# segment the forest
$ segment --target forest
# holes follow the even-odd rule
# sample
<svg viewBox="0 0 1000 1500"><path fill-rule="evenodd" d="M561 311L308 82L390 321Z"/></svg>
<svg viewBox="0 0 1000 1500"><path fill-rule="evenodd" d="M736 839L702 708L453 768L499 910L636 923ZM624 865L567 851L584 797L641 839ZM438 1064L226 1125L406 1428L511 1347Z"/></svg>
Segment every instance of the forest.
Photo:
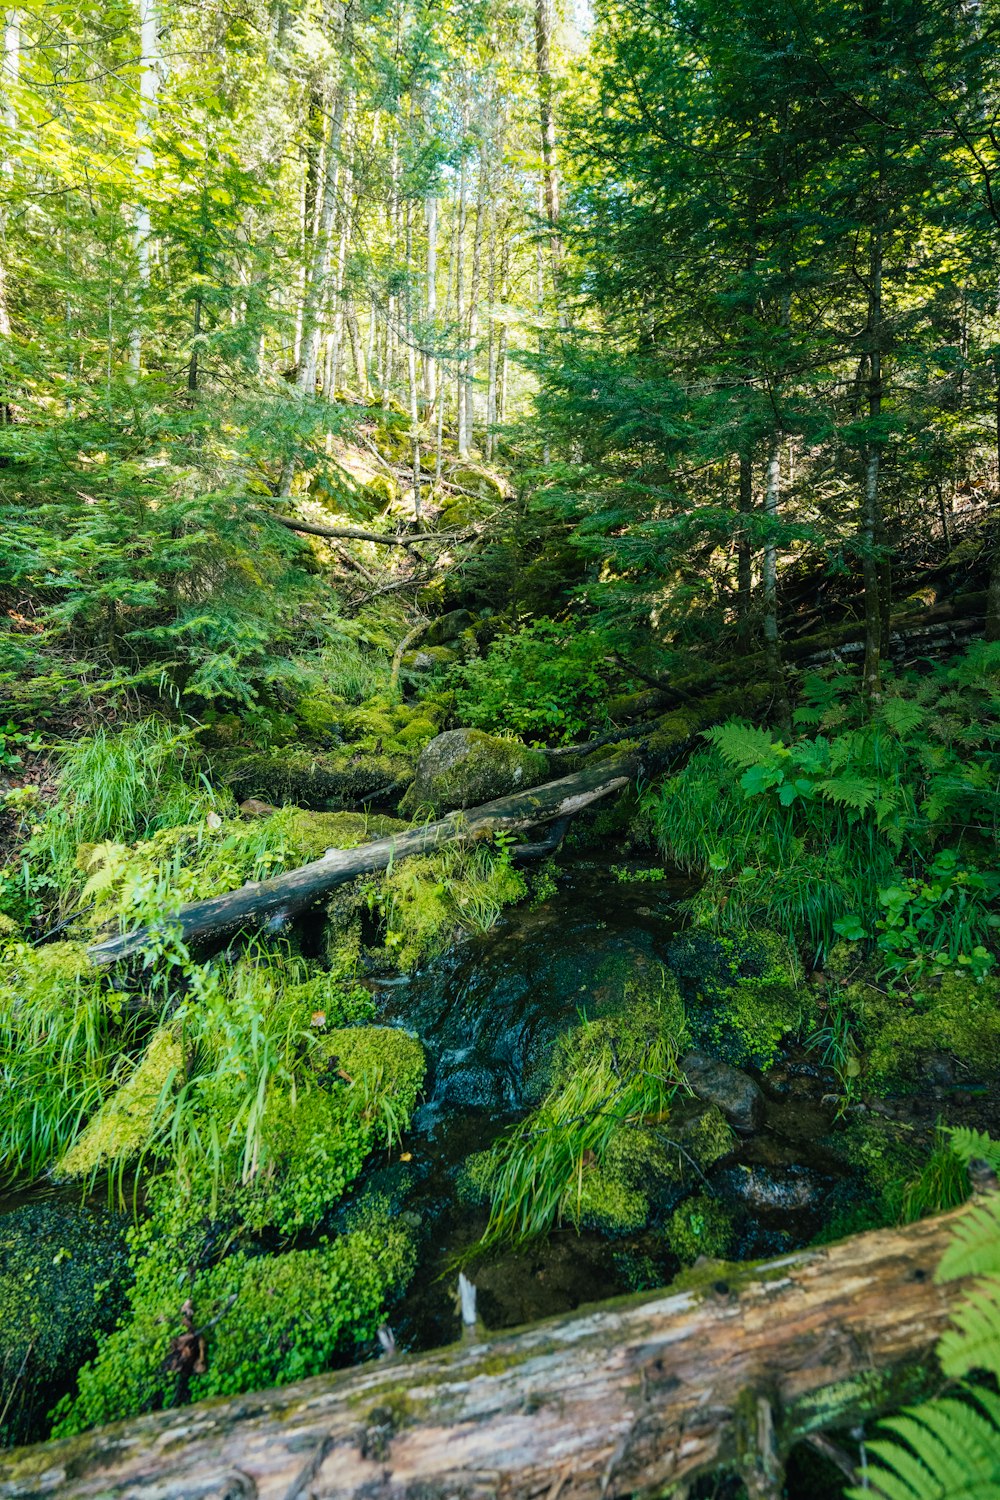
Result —
<svg viewBox="0 0 1000 1500"><path fill-rule="evenodd" d="M652 1494L682 1500L949 1500L1000 1495L1000 2L968 0L30 0L4 11L0 83L0 1495L561 1500Z"/></svg>

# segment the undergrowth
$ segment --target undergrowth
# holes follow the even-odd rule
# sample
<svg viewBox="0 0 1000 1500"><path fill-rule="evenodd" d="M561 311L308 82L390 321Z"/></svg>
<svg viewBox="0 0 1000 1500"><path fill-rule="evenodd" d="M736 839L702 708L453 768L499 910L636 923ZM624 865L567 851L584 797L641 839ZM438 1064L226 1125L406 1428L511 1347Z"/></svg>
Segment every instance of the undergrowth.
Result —
<svg viewBox="0 0 1000 1500"><path fill-rule="evenodd" d="M716 926L767 924L808 945L819 960L840 936L877 945L887 970L909 973L932 962L988 970L998 919L991 907L1000 890L990 857L1000 817L1000 650L982 643L932 674L895 681L871 715L862 710L852 680L808 677L803 686L805 704L794 716L800 730L817 731L784 744L765 729L735 720L705 731L708 747L644 800L664 853L704 879L690 906L697 920Z"/></svg>

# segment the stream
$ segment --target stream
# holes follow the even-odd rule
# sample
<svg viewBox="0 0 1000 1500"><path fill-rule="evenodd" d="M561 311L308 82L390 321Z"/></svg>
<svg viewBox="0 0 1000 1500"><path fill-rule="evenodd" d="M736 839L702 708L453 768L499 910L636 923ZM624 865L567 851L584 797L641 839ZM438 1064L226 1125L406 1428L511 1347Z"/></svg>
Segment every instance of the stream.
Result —
<svg viewBox="0 0 1000 1500"><path fill-rule="evenodd" d="M682 924L678 904L691 888L680 878L618 883L605 862L577 860L562 869L558 892L538 907L509 910L490 933L470 940L413 976L375 981L379 1022L404 1026L419 1035L428 1057L427 1091L400 1153L370 1167L360 1187L388 1194L396 1211L420 1218L419 1269L390 1319L399 1347L421 1350L453 1341L461 1328L456 1296L458 1260L469 1255L486 1226L486 1210L462 1197L461 1166L537 1103L545 1090L548 1063L558 1034L626 1002L630 987L655 985L667 967L670 944ZM834 1140L833 1075L800 1047L790 1052L763 1082L767 1108L760 1130L738 1139L735 1152L709 1170L705 1189L720 1198L735 1219L738 1258L753 1258L797 1248L813 1240L836 1207L852 1195L851 1172ZM487 1330L508 1328L607 1297L666 1284L681 1268L655 1224L636 1235L617 1237L565 1227L527 1245L474 1254L464 1267L478 1289L478 1312ZM704 1106L678 1098L670 1119Z"/></svg>

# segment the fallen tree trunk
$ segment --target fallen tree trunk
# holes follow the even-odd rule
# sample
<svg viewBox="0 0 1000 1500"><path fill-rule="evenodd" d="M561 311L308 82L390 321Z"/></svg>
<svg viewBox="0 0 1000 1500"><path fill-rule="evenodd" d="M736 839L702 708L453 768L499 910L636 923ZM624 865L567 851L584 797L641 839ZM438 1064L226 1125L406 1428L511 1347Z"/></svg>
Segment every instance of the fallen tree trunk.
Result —
<svg viewBox="0 0 1000 1500"><path fill-rule="evenodd" d="M288 917L305 909L333 888L413 855L425 853L446 843L475 841L499 830L515 832L566 817L626 786L640 767L635 757L623 757L466 811L452 813L437 821L348 850L330 850L322 858L284 874L182 907L170 921L186 941L201 941L279 916ZM98 965L112 964L141 950L151 934L147 927L94 944L88 952Z"/></svg>
<svg viewBox="0 0 1000 1500"><path fill-rule="evenodd" d="M439 542L448 545L469 539L469 532L428 532L409 535L391 534L382 534L347 525L332 526L315 523L271 512L260 512L269 520L295 532L330 539L343 539L364 541L378 545L412 548L421 546L431 542Z"/></svg>
<svg viewBox="0 0 1000 1500"><path fill-rule="evenodd" d="M934 1274L955 1214L898 1229L878 1231L755 1266L707 1266L698 1286L621 1299L520 1330L401 1360L385 1360L285 1388L146 1416L82 1436L12 1452L0 1459L0 1498L155 1497L161 1500L255 1497L259 1500L530 1500L596 1500L625 1495L684 1494L687 1481L724 1468L740 1471L752 1500L781 1495L783 1457L798 1439L860 1420L912 1398L923 1377L919 1373L961 1292L961 1284L935 1285Z"/></svg>

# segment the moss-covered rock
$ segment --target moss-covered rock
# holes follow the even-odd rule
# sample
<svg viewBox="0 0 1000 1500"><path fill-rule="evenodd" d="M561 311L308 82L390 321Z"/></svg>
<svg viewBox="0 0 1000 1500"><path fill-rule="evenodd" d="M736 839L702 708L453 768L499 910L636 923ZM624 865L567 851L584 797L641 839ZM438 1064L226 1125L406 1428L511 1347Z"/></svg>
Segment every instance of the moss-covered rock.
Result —
<svg viewBox="0 0 1000 1500"><path fill-rule="evenodd" d="M56 1175L62 1177L86 1176L102 1168L120 1164L138 1155L149 1141L158 1109L169 1093L173 1082L183 1066L183 1048L179 1037L171 1027L165 1027L156 1032L126 1082L113 1093L56 1165Z"/></svg>
<svg viewBox="0 0 1000 1500"><path fill-rule="evenodd" d="M442 671L460 660L460 653L451 647L443 645L423 645L404 654L401 661L402 670L417 674L430 674L436 671Z"/></svg>
<svg viewBox="0 0 1000 1500"><path fill-rule="evenodd" d="M384 1317L384 1303L408 1278L414 1266L414 1243L410 1226L387 1217L314 1249L251 1256L239 1251L210 1266L198 1264L202 1235L156 1217L133 1235L136 1276L130 1315L105 1341L93 1363L81 1370L78 1395L60 1406L53 1435L64 1436L148 1410L221 1395L232 1395L302 1379L344 1362L372 1338ZM194 1329L201 1330L201 1339L188 1338Z"/></svg>
<svg viewBox="0 0 1000 1500"><path fill-rule="evenodd" d="M352 897L355 909L364 903L374 904L382 915L384 955L394 967L407 971L438 955L461 934L487 931L495 924L504 908L521 900L528 893L524 877L505 856L497 854L484 844L471 849L449 846L434 854L405 860Z"/></svg>
<svg viewBox="0 0 1000 1500"><path fill-rule="evenodd" d="M464 633L475 628L477 621L468 609L460 608L445 613L433 620L424 632L423 641L424 646L435 646L448 645L462 637Z"/></svg>
<svg viewBox="0 0 1000 1500"><path fill-rule="evenodd" d="M251 796L277 803L289 802L305 808L321 809L332 803L351 804L410 780L413 769L413 756L401 753L369 752L346 745L337 750L315 751L303 747L243 752L216 752L212 757L213 775L232 790L240 801Z"/></svg>
<svg viewBox="0 0 1000 1500"><path fill-rule="evenodd" d="M98 1337L112 1329L124 1306L130 1277L125 1239L125 1221L109 1214L93 1212L78 1204L32 1203L0 1215L0 1418L0 1445L31 1441L46 1436L48 1410L72 1386L77 1369L94 1354Z"/></svg>
<svg viewBox="0 0 1000 1500"><path fill-rule="evenodd" d="M706 1193L700 1193L688 1199L675 1210L666 1227L665 1236L673 1252L684 1266L692 1265L702 1256L714 1259L724 1259L731 1249L734 1231L732 1218L720 1202Z"/></svg>
<svg viewBox="0 0 1000 1500"><path fill-rule="evenodd" d="M435 813L476 806L516 791L527 789L545 780L548 774L548 758L541 752L529 749L519 742L469 729L457 729L438 736L427 745L421 754L414 780L401 805L401 811L411 815L424 810Z"/></svg>
<svg viewBox="0 0 1000 1500"><path fill-rule="evenodd" d="M630 1187L611 1171L602 1166L596 1165L583 1170L577 1191L568 1193L564 1211L565 1216L585 1228L592 1229L612 1237L634 1233L644 1227L649 1215L649 1201L640 1190Z"/></svg>
<svg viewBox="0 0 1000 1500"><path fill-rule="evenodd" d="M945 974L925 991L917 1003L907 1003L899 996L888 1000L876 990L862 997L864 1016L862 1035L868 1046L866 1081L877 1090L911 1089L921 1084L924 1062L934 1054L950 1054L964 1070L979 1079L995 1078L1000 1070L1000 978L987 978L980 980L960 973Z"/></svg>
<svg viewBox="0 0 1000 1500"><path fill-rule="evenodd" d="M691 1034L698 1048L734 1065L751 1064L764 1070L772 1064L784 1038L799 1031L810 1013L811 997L802 983L797 958L788 944L775 934L763 930L721 937L696 929L675 940L668 952L668 961L679 982L685 1000Z"/></svg>

